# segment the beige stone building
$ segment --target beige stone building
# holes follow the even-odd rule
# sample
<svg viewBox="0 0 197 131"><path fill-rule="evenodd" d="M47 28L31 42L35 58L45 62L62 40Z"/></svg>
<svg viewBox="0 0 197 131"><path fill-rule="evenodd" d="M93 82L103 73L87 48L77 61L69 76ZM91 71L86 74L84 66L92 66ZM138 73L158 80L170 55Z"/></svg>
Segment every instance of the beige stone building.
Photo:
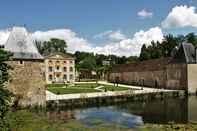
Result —
<svg viewBox="0 0 197 131"><path fill-rule="evenodd" d="M12 53L13 53L13 55L12 60L8 61L7 63L13 68L10 72L11 79L8 83L8 89L14 93L18 102L18 104L23 106L34 105L39 105L44 106L46 101L45 89L44 68L44 59L39 53L36 47L35 46L30 34L27 31L24 27L13 27L6 43L4 49Z"/></svg>
<svg viewBox="0 0 197 131"><path fill-rule="evenodd" d="M60 53L54 53L45 57L45 76L46 82L47 84L58 83L73 83L75 80L75 59L72 57L66 54Z"/></svg>

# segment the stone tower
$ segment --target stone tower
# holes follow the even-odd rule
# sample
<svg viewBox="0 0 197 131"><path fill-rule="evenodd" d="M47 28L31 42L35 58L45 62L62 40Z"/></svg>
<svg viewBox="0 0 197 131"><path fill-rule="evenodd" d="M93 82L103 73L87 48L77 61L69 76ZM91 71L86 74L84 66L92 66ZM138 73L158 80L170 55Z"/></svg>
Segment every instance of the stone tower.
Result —
<svg viewBox="0 0 197 131"><path fill-rule="evenodd" d="M5 49L13 54L12 60L8 61L8 64L13 68L10 72L11 79L8 83L8 89L14 93L19 101L19 105L24 106L29 106L29 105L33 106L35 105L44 106L46 102L44 74L43 70L44 66L44 59L39 53L37 49L31 36L24 27L13 27L6 43L5 44Z"/></svg>

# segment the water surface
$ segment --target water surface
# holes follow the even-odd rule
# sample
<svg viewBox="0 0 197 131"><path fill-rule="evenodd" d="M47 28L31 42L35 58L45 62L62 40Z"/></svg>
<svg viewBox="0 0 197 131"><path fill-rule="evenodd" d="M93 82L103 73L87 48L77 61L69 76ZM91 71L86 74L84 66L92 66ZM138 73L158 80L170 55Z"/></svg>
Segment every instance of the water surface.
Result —
<svg viewBox="0 0 197 131"><path fill-rule="evenodd" d="M192 97L186 98L169 98L164 100L160 100L160 99L143 102L126 102L110 105L100 106L96 105L91 107L87 107L70 109L66 107L59 107L53 110L49 109L47 112L47 117L54 119L54 118L63 120L66 122L73 119L81 121L84 124L89 127L101 126L103 125L110 124L122 126L130 128L136 128L146 123L155 123L162 124L171 122L178 123L197 122L197 97L193 96Z"/></svg>

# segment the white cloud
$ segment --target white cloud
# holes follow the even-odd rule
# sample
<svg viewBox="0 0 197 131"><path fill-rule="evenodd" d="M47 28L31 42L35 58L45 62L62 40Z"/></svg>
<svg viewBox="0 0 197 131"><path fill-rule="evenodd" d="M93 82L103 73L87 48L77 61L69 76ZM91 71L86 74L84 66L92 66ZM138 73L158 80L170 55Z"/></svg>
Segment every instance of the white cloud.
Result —
<svg viewBox="0 0 197 131"><path fill-rule="evenodd" d="M116 40L117 41L121 40L126 39L126 37L120 30L114 31L109 30L98 34L93 37L96 38L102 38L106 37L111 40Z"/></svg>
<svg viewBox="0 0 197 131"><path fill-rule="evenodd" d="M9 36L9 33L11 33L7 30L0 30L0 45L3 45L7 40Z"/></svg>
<svg viewBox="0 0 197 131"><path fill-rule="evenodd" d="M150 44L152 40L153 41L162 41L163 37L163 33L159 27L155 27L145 31L141 30L141 31L135 33L133 37L128 38L122 37L121 39L123 40L116 41L112 41L108 43L105 43L104 46L92 46L94 45L89 43L86 39L79 37L76 33L69 29L58 29L46 31L37 31L33 33L32 32L32 37L36 40L45 41L49 40L52 38L57 38L62 39L66 41L68 46L67 50L72 53L76 51L81 51L92 52L96 53L110 55L108 54L113 54L121 56L139 55L141 47L144 43L146 44ZM3 44L6 41L9 34L9 31L0 31L0 40Z"/></svg>
<svg viewBox="0 0 197 131"><path fill-rule="evenodd" d="M78 50L79 51L91 51L91 49L89 43L84 39L77 36L76 33L69 29L54 29L56 30L42 31L37 31L33 33L32 34L33 38L36 40L43 41L47 41L51 39L52 38L57 38L62 39L66 41L68 46L67 50L70 52L74 52Z"/></svg>
<svg viewBox="0 0 197 131"><path fill-rule="evenodd" d="M109 34L109 38L113 40L121 40L126 39L125 35L120 32L122 31L117 31L113 32Z"/></svg>
<svg viewBox="0 0 197 131"><path fill-rule="evenodd" d="M175 6L168 15L166 19L162 22L162 27L166 28L181 27L193 27L197 28L197 13L195 11L196 8L192 6L189 7L185 5L183 6Z"/></svg>
<svg viewBox="0 0 197 131"><path fill-rule="evenodd" d="M138 32L136 32L132 38L125 39L120 41L120 42L106 44L104 47L97 47L93 50L98 53L109 54L115 54L121 56L126 55L124 56L139 55L140 53L141 47L143 44L147 44L147 45L151 44L151 41L162 41L163 39L163 35L162 30L158 27L152 27L154 28L150 28L148 31L144 31L142 30Z"/></svg>
<svg viewBox="0 0 197 131"><path fill-rule="evenodd" d="M151 18L153 15L153 13L148 11L144 9L143 9L137 13L140 18Z"/></svg>

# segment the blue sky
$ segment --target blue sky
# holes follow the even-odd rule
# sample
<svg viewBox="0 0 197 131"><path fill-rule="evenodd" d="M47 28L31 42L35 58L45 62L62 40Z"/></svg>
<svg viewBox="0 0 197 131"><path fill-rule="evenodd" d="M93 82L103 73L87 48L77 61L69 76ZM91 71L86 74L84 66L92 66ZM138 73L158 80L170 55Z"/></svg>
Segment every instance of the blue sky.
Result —
<svg viewBox="0 0 197 131"><path fill-rule="evenodd" d="M196 32L196 28L191 27L187 26L182 28L163 28L161 27L161 23L168 15L171 10L176 6L187 5L189 8L190 6L197 7L197 0L2 0L0 6L0 29L5 29L14 25L25 25L32 32L39 30L44 31L56 29L62 29L64 28L69 29L76 33L79 36L86 40L94 46L104 45L110 42L110 40L105 38L101 39L95 38L94 36L100 33L111 30L112 31L119 31L127 37L131 37L137 32L141 30L148 30L153 27L157 26L162 28L162 33L185 34L189 32ZM143 10L147 12L152 13L152 16L143 18L138 15L138 13Z"/></svg>

